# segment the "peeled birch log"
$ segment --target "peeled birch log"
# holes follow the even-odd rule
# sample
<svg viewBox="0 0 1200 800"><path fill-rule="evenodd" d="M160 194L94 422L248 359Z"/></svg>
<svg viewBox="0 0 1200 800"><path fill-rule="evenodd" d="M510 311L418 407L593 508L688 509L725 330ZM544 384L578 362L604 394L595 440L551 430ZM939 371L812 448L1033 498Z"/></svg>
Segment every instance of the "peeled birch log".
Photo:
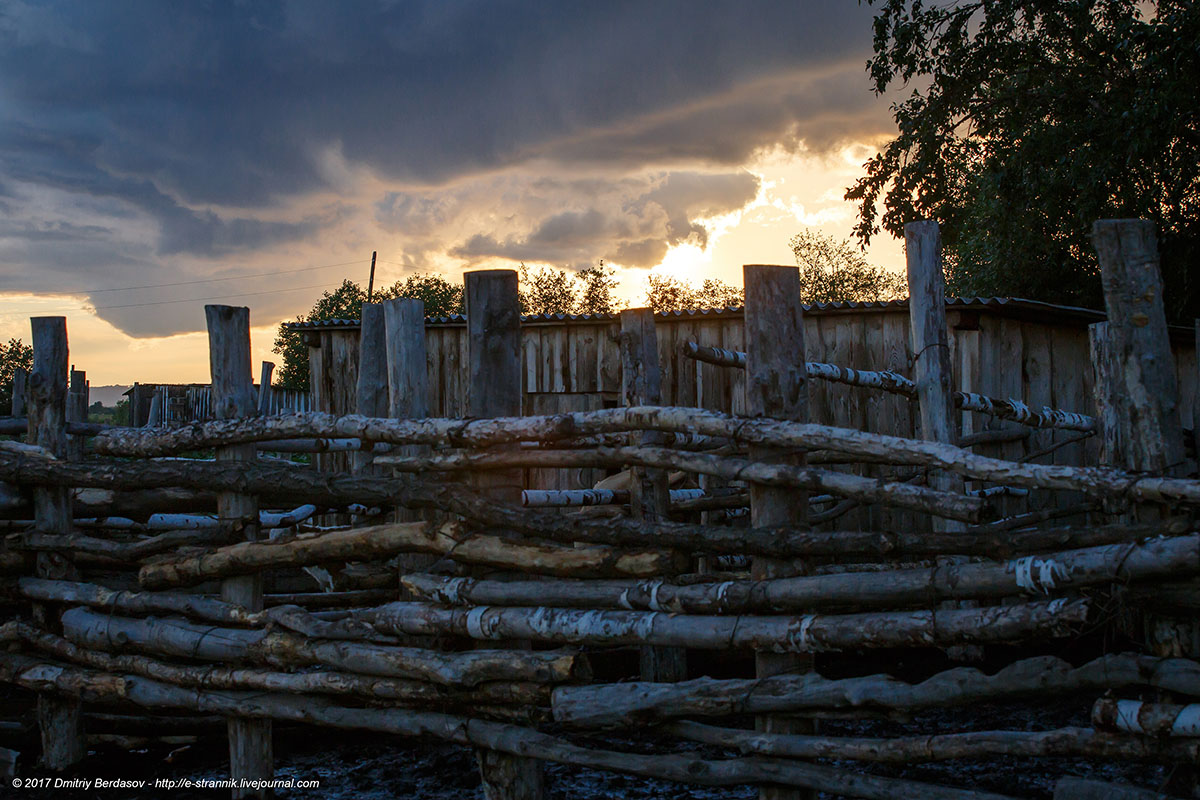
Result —
<svg viewBox="0 0 1200 800"><path fill-rule="evenodd" d="M470 469L497 469L515 466L562 467L588 466L613 467L629 464L654 468L667 468L771 486L808 488L868 502L875 502L960 520L976 521L985 506L978 498L932 490L922 486L897 482L888 483L851 474L812 467L762 463L725 456L681 452L661 447L631 446L615 448L598 448L589 451L567 450L545 450L468 453L420 457L388 456L377 458L374 463L385 464L404 472L451 471Z"/></svg>
<svg viewBox="0 0 1200 800"><path fill-rule="evenodd" d="M751 581L728 581L678 586L661 580L623 581L544 580L540 581L494 581L415 574L404 575L400 581L415 597L447 605L506 606L537 605L578 608L616 608L692 614L736 614L840 608L884 608L918 604L933 604L943 600L999 598L1020 594L1037 595L1114 581L1125 582L1200 573L1200 534L1023 557L1005 562L947 563L920 569L895 569L883 572L860 572Z"/></svg>
<svg viewBox="0 0 1200 800"><path fill-rule="evenodd" d="M1200 737L1200 704L1178 705L1106 698L1100 698L1094 705L1092 711L1092 722L1099 729L1122 731L1157 737Z"/></svg>
<svg viewBox="0 0 1200 800"><path fill-rule="evenodd" d="M576 548L469 533L460 523L450 522L440 525L424 522L382 525L327 533L303 534L288 540L238 543L200 556L144 565L138 579L147 588L193 585L213 578L250 573L281 566L306 566L330 561L365 560L391 556L403 552L420 552L447 555L460 562L555 575L622 575L641 576L676 573L686 568L686 562L674 553L659 550L617 551L601 545Z"/></svg>
<svg viewBox="0 0 1200 800"><path fill-rule="evenodd" d="M460 653L444 653L418 648L399 647L340 641L326 642L288 633L213 627L172 619L134 619L105 615L77 607L63 614L64 636L72 642L93 649L131 649L143 653L209 661L228 662L247 660L283 669L319 665L361 674L415 679L453 686L473 686L490 681L556 682L584 678L588 672L582 656L566 652L533 652L478 650Z"/></svg>
<svg viewBox="0 0 1200 800"><path fill-rule="evenodd" d="M1038 411L1032 410L1023 401L1012 399L997 399L974 393L955 392L952 396L956 407L965 411L972 411L1036 427L1089 431L1095 430L1096 422L1094 418L1084 414L1045 407ZM890 371L868 371L819 362L808 362L806 366L808 377L854 386L877 389L915 399L917 395L917 386L911 379ZM684 342L683 353L687 357L721 366L746 368L746 353L721 348L701 346L691 342Z"/></svg>
<svg viewBox="0 0 1200 800"><path fill-rule="evenodd" d="M250 612L242 606L213 598L179 593L167 593L116 591L92 584L31 578L22 578L18 584L21 593L30 599L76 605L85 605L112 613L143 615L150 614L179 614L190 618L225 624L259 627L272 624L312 638L395 641L389 637L383 637L363 623L350 620L325 621L297 607L279 605L261 612Z"/></svg>
<svg viewBox="0 0 1200 800"><path fill-rule="evenodd" d="M431 737L521 756L597 769L694 784L732 786L761 783L805 786L834 794L871 800L894 800L899 797L919 797L934 800L1013 800L993 793L944 787L847 771L821 765L760 758L710 760L684 755L646 755L588 749L534 730L508 724L424 711L344 707L325 699L278 694L187 689L133 675L106 675L15 654L0 653L0 679L37 691L65 694L98 703L131 703L150 708L174 708L226 715L314 723L337 728L372 730L406 736Z"/></svg>
<svg viewBox="0 0 1200 800"><path fill-rule="evenodd" d="M555 688L552 700L555 722L584 726L644 725L654 721L683 717L806 712L812 709L890 709L907 711L1082 690L1104 690L1132 686L1147 686L1200 697L1200 664L1186 659L1167 659L1126 654L1104 656L1076 668L1059 658L1044 656L1018 661L990 676L974 668L950 669L914 685L883 674L833 681L812 673L795 676L783 675L760 679L719 680L704 678L673 684L629 683Z"/></svg>
<svg viewBox="0 0 1200 800"><path fill-rule="evenodd" d="M301 672L276 672L259 669L209 665L198 666L173 664L138 655L117 655L81 648L67 640L23 624L10 622L0 627L0 638L19 641L55 658L105 672L126 672L176 685L213 689L270 691L301 694L308 693L346 695L418 706L445 706L474 707L485 715L512 718L514 709L507 712L491 707L508 705L521 707L530 712L549 706L549 689L542 684L527 682L487 682L470 689L450 691L445 687L425 682L324 670ZM535 716L528 712L524 718L531 719Z"/></svg>
<svg viewBox="0 0 1200 800"><path fill-rule="evenodd" d="M663 731L679 737L736 750L743 754L810 759L820 758L843 759L899 764L922 763L962 758L984 758L998 756L1115 759L1173 764L1200 759L1200 742L1161 743L1139 737L1100 733L1091 729L1073 727L1037 732L998 730L924 736L884 738L828 737L762 733L711 726L689 721L666 724Z"/></svg>
<svg viewBox="0 0 1200 800"><path fill-rule="evenodd" d="M935 646L1014 640L1036 634L1044 637L1063 636L1087 619L1087 602L1059 600L1008 606L865 614L784 616L708 616L629 611L599 611L538 607L478 607L468 610L407 602L393 603L357 614L380 631L414 635L454 634L478 640L526 639L569 644L674 646L716 650L749 648L779 653L820 652L864 648Z"/></svg>
<svg viewBox="0 0 1200 800"><path fill-rule="evenodd" d="M537 417L519 417L482 420L394 420L309 413L274 417L211 421L160 432L137 429L108 430L95 439L97 452L122 456L149 456L225 444L301 436L353 436L398 444L452 444L458 446L484 446L522 440L542 440L644 429L725 437L747 444L768 444L784 448L825 449L952 471L967 478L1026 487L1082 491L1094 497L1110 496L1132 502L1200 502L1200 481L1142 476L1114 469L1019 463L977 455L956 446L815 424L763 419L750 420L700 409L668 407L629 407ZM19 484L14 470L5 469L0 478Z"/></svg>

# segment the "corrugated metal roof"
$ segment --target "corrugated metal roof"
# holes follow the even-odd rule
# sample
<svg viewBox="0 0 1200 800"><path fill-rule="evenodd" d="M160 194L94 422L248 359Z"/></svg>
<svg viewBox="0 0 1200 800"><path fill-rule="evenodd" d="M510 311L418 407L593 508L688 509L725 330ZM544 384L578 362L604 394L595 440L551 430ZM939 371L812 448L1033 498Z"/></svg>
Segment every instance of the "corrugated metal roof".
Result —
<svg viewBox="0 0 1200 800"><path fill-rule="evenodd" d="M1003 310L1091 322L1104 320L1106 316L1102 311L1020 298L996 297L947 298L946 307L954 309L973 308ZM907 309L908 298L884 301L857 301L804 304L805 313L858 313L874 311ZM617 319L617 314L541 314L521 316L524 324L535 324L606 322ZM304 322L283 323L287 330L356 330L361 326L358 319L333 319ZM714 309L697 309L656 312L657 318L742 316L743 310L739 307ZM461 325L467 323L464 315L428 317L426 325Z"/></svg>

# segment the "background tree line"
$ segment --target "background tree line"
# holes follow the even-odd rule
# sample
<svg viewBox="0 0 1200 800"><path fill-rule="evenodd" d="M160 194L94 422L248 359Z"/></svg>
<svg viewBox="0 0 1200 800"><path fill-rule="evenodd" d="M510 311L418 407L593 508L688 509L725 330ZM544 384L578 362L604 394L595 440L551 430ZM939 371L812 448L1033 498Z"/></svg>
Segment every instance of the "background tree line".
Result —
<svg viewBox="0 0 1200 800"><path fill-rule="evenodd" d="M883 300L903 296L907 288L904 277L868 263L850 243L810 231L794 236L790 243L800 272L805 295L812 302ZM615 313L625 306L614 294L618 285L613 270L602 263L580 271L521 265L519 272L519 297L523 314L570 314ZM648 278L645 305L659 311L736 307L743 305L743 289L709 278L698 285L672 277L651 274ZM424 300L427 317L437 317L463 313L463 286L436 274L415 275L374 292L374 301L403 297ZM362 285L347 279L335 290L325 292L309 313L298 316L295 322L361 318L361 310L368 297ZM306 390L309 385L308 353L301 336L280 325L274 344L274 352L282 356L282 364L276 375L277 386Z"/></svg>

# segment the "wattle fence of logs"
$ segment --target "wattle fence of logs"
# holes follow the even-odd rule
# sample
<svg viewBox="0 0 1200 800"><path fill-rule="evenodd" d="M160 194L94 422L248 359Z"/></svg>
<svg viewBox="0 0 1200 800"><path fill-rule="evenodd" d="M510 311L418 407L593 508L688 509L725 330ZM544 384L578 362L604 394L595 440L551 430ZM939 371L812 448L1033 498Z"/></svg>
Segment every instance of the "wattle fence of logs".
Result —
<svg viewBox="0 0 1200 800"><path fill-rule="evenodd" d="M621 313L623 408L522 417L517 273L485 270L465 276L470 359L467 419L427 418L422 303L403 299L364 308L357 415L258 415L251 374L248 309L208 306L214 420L165 429L90 427L72 410L65 319L35 318L25 418L7 421L6 433L27 430L27 442L0 441L0 504L9 532L0 553L0 602L12 613L0 627L0 680L36 693L42 767L64 770L102 742L181 742L210 733L213 715L225 719L233 778L270 778L273 723L307 724L443 740L476 748L487 798L540 798L543 761L702 785L760 785L764 797L1009 798L1008 792L895 777L895 766L955 759L1034 757L1052 774L1056 758L1163 764L1164 791L1191 792L1200 758L1200 636L1197 630L1200 484L1185 451L1151 224L1105 220L1094 227L1110 320L1092 327L1098 415L1028 407L1019 400L950 392L940 247L935 223L906 227L914 376L806 362L797 270L784 267L746 266L746 353L691 347L691 356L745 371L745 417L661 404L653 315L644 308ZM818 719L898 719L973 704L1018 704L1083 694L1092 697L1091 725L868 738L821 734ZM951 415L964 410L1102 437L1103 464L1080 467L986 458L955 439ZM921 440L807 423L807 385L821 379L897 393L920 404ZM613 470L625 478L590 499L570 492L522 492L523 469ZM831 529L845 510L877 503L934 519L932 531ZM996 517L994 498L1035 492L1083 498L1067 509ZM1063 776L1055 798L1144 798L1167 794ZM352 471L326 474L266 453L352 451ZM933 652L941 666L912 680L886 674L894 650ZM706 664L735 653L754 654L754 677L707 677ZM912 477L893 481L853 473L859 464L904 466ZM853 654L859 668L845 675L827 674L832 653ZM976 660L983 651L1000 668L944 667L945 656ZM1066 647L1100 629L1120 649ZM619 734L650 729L662 748L631 747ZM625 674L607 653L637 652ZM623 502L607 509L556 507ZM234 796L264 794L251 783Z"/></svg>

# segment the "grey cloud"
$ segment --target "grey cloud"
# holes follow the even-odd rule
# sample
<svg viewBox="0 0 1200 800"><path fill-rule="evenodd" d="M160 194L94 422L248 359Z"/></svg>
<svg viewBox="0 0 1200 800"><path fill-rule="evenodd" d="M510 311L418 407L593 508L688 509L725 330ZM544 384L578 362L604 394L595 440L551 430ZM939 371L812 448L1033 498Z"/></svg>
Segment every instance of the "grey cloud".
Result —
<svg viewBox="0 0 1200 800"><path fill-rule="evenodd" d="M342 4L297 0L184 4L142 0L124 3L0 0L0 188L0 199L9 217L37 217L29 228L0 231L0 251L23 258L0 268L0 285L48 291L54 284L121 285L133 269L151 270L165 280L207 270L220 260L351 234L337 227L365 210L381 228L405 236L401 262L420 268L455 241L462 258L498 257L578 264L608 254L632 264L652 264L670 243L705 240L697 218L742 206L754 193L750 176L685 178L688 168L738 165L757 148L772 145L826 147L857 131L878 131L881 115L861 68L870 50L870 9L857 4L807 0L536 3L513 0L379 0ZM359 185L330 169L330 153L385 185L383 199L353 196ZM32 209L14 185L61 193L56 216ZM165 332L180 324L156 312L113 323L148 335L148 317ZM312 198L335 196L350 208L312 211ZM492 184L502 192L489 200L469 187ZM96 244L90 264L80 257L86 243ZM40 230L43 248L25 245Z"/></svg>
<svg viewBox="0 0 1200 800"><path fill-rule="evenodd" d="M586 264L602 258L627 266L645 267L657 264L669 246L689 240L703 247L707 241L707 231L697 220L736 211L755 198L759 184L755 175L742 171L716 174L680 171L632 179L627 177L605 183L602 179L586 179L591 206L538 214L535 208L519 208L521 217L537 220L531 228L501 235L496 232L474 234L450 252L469 261L491 257L550 264ZM578 181L561 182L544 180L536 182L541 207L560 207L561 203L579 202Z"/></svg>

